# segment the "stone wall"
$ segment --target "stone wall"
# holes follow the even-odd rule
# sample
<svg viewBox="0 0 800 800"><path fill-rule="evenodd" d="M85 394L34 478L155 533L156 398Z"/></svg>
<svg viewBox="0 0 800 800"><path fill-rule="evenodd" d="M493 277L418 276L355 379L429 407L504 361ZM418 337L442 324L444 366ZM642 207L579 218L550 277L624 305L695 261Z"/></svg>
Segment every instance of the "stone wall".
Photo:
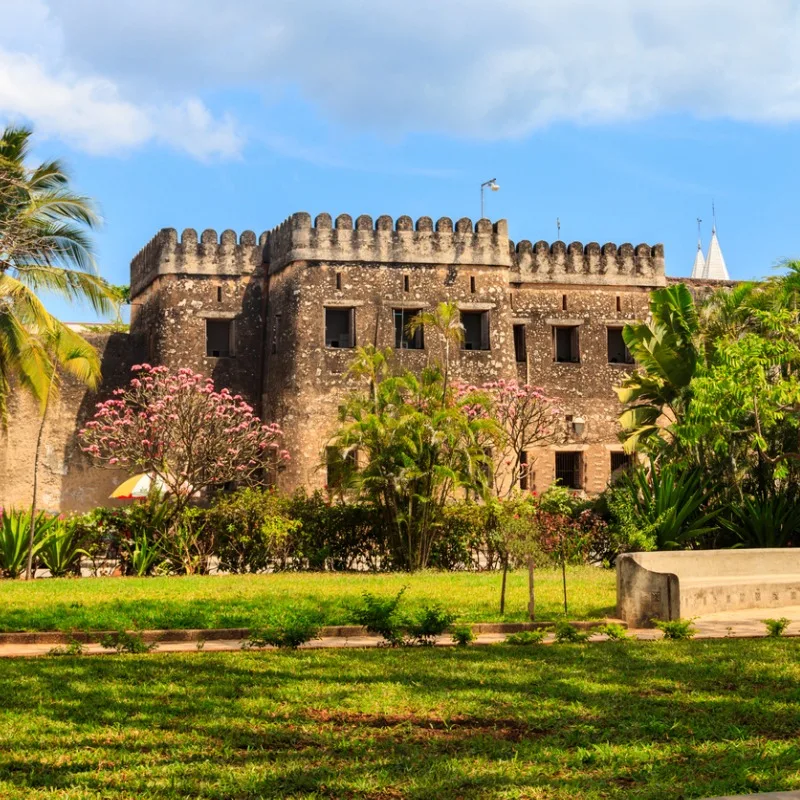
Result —
<svg viewBox="0 0 800 800"><path fill-rule="evenodd" d="M100 392L92 392L71 378L66 378L55 403L51 404L46 419L39 468L39 492L38 507L52 511L71 510L82 511L101 505L113 504L108 498L110 493L128 475L124 472L92 467L78 446L77 432L93 414L96 403L106 399L114 388L127 382L131 365L141 356L137 338L124 333L95 333L80 331L100 353L103 377L103 383ZM34 454L40 419L38 407L25 392L15 387L11 396L9 425L5 434L0 433L0 507L27 507L31 500Z"/></svg>

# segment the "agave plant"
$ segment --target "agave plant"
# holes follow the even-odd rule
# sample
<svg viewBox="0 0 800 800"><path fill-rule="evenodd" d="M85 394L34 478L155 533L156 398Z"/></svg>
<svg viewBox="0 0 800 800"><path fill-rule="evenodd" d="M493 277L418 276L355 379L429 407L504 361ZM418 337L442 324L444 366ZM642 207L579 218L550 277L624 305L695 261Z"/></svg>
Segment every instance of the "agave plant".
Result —
<svg viewBox="0 0 800 800"><path fill-rule="evenodd" d="M715 529L711 524L719 514L719 510L707 510L710 494L702 482L702 475L700 469L687 469L677 463L657 465L651 458L649 467L640 466L621 476L620 486L628 492L632 505L633 515L643 527L653 532L657 549L680 549Z"/></svg>
<svg viewBox="0 0 800 800"><path fill-rule="evenodd" d="M21 574L25 567L28 556L29 542L29 537L31 529L31 516L29 512L8 509L0 513L0 573L11 578L16 578ZM34 521L34 536L32 552L34 557L38 554L51 530L57 522L57 518L48 515L44 512L39 512Z"/></svg>
<svg viewBox="0 0 800 800"><path fill-rule="evenodd" d="M64 520L55 520L55 523L49 533L41 540L39 548L39 559L50 572L52 577L62 577L70 572L75 566L78 559L83 555L88 556L87 552L79 547L80 541L80 529L76 525Z"/></svg>
<svg viewBox="0 0 800 800"><path fill-rule="evenodd" d="M800 507L783 494L775 497L765 498L745 497L741 502L730 507L730 516L719 520L721 525L736 535L740 541L736 546L755 548L773 548L790 546L800 540Z"/></svg>

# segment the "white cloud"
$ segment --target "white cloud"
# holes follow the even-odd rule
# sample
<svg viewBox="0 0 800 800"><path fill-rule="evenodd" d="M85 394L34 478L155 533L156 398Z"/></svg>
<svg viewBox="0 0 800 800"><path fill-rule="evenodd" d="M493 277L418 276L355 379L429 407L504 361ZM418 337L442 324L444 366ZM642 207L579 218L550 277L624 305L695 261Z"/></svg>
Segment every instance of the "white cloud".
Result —
<svg viewBox="0 0 800 800"><path fill-rule="evenodd" d="M515 137L556 122L607 123L676 113L767 123L800 121L800 0L603 0L402 0L271 0L116 0L28 0L24 5L11 1L11 20L0 33L0 47L21 49L32 58L23 77L37 89L32 100L6 90L0 111L22 113L32 103L51 131L81 140L88 147L130 147L156 138L199 157L234 156L243 144L232 117L214 118L200 99L230 91L258 94L270 105L286 87L298 92L326 117L349 126L395 135L422 130L486 138ZM88 114L49 114L43 93L60 97L61 89L77 99ZM82 119L98 118L97 131ZM259 113L255 101L246 113Z"/></svg>

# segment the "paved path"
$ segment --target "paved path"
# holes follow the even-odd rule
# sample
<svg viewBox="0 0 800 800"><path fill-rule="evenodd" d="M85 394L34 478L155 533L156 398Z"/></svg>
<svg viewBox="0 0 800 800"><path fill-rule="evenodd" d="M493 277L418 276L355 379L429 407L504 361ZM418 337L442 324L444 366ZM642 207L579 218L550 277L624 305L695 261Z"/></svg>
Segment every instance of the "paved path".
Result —
<svg viewBox="0 0 800 800"><path fill-rule="evenodd" d="M697 619L695 623L698 632L695 638L700 639L764 637L767 633L762 619L785 617L793 621L786 633L791 636L800 636L800 605L773 609L752 609L711 614ZM242 639L206 640L200 648L197 642L159 642L156 648L156 652L213 652L241 650ZM302 647L306 649L353 648L377 647L381 640L371 636L355 636L351 637L328 637L308 643ZM0 644L0 657L25 657L46 655L59 646L51 644ZM661 632L654 629L632 629L628 634L642 640L654 640L662 638ZM507 634L486 633L478 635L474 643L481 645L503 642ZM113 651L103 649L99 644L85 644L82 649L85 654L106 654ZM453 646L450 636L446 635L437 640L438 646ZM602 641L608 638L600 634L594 634L589 641ZM554 638L552 633L545 638L544 643L552 643Z"/></svg>

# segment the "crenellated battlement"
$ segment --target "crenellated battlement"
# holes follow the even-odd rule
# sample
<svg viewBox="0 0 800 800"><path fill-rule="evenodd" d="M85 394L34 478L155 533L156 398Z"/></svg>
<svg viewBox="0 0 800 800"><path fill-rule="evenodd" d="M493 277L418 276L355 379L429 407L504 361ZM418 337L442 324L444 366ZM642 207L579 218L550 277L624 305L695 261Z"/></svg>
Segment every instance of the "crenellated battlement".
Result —
<svg viewBox="0 0 800 800"><path fill-rule="evenodd" d="M334 220L328 213L318 214L313 223L309 213L302 212L294 214L268 233L265 255L271 273L277 271L287 264L296 261L362 262L400 264L489 265L509 268L513 260L508 244L507 222L503 220L493 223L487 219L478 220L474 225L470 218L462 218L455 222L444 216L434 223L431 217L421 217L414 222L411 217L401 216L394 220L388 216L380 216L374 221L369 215L361 215L354 220L350 215L341 214Z"/></svg>
<svg viewBox="0 0 800 800"><path fill-rule="evenodd" d="M559 240L551 244L541 240L533 244L527 240L522 240L514 247L515 273L511 278L512 282L527 283L583 283L587 284L661 286L666 285L663 244L634 246L628 242L619 246L609 242L601 246L594 241L585 245L579 242L565 243Z"/></svg>
<svg viewBox="0 0 800 800"><path fill-rule="evenodd" d="M215 230L204 230L200 238L194 229L185 229L179 238L175 229L163 228L135 257L131 264L131 293L136 296L159 274L239 275L250 274L264 262L273 274L293 262L363 263L397 265L489 266L508 270L510 283L556 283L609 285L662 286L666 284L663 245L578 243L521 241L516 245L508 238L507 220L463 219L420 217L415 221L409 216L352 217L344 213L334 219L325 212L314 219L307 213L299 211L261 237L248 230L238 236L229 229L218 236Z"/></svg>
<svg viewBox="0 0 800 800"><path fill-rule="evenodd" d="M163 228L136 254L131 263L131 295L136 296L159 275L171 274L180 275L242 275L251 273L260 266L266 239L265 232L258 239L253 231L244 231L238 236L233 230L224 230L220 236L212 229L205 229L199 237L196 230L190 228L183 231L179 240L177 231L172 228Z"/></svg>

